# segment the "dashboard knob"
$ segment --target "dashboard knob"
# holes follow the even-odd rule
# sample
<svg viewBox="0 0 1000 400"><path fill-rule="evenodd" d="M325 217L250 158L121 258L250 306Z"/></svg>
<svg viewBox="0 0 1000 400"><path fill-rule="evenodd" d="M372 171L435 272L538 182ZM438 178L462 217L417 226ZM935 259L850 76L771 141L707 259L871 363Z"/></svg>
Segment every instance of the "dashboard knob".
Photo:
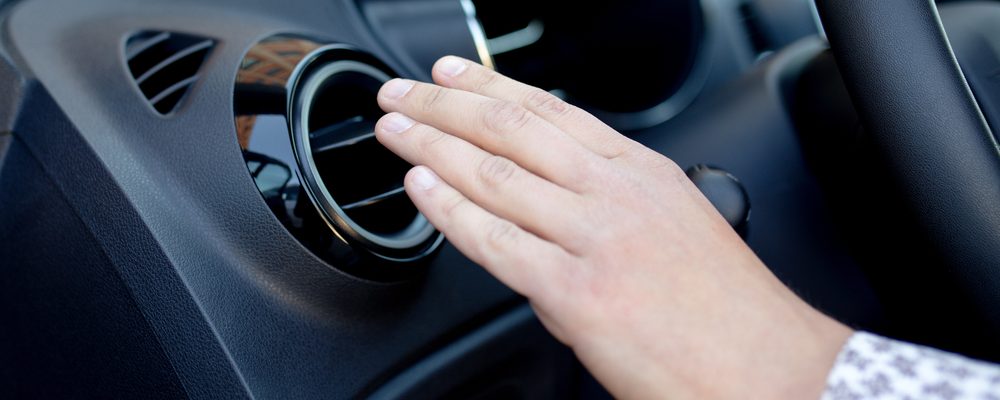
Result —
<svg viewBox="0 0 1000 400"><path fill-rule="evenodd" d="M697 165L686 170L687 175L698 188L721 214L724 218L742 237L746 237L751 209L749 195L744 187L737 178L725 170L704 165Z"/></svg>

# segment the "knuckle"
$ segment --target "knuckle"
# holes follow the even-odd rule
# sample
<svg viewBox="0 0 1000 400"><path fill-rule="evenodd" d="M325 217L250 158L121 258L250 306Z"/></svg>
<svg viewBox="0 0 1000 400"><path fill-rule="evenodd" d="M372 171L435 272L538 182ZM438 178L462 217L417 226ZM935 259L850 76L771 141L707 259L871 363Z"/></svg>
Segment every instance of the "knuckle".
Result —
<svg viewBox="0 0 1000 400"><path fill-rule="evenodd" d="M635 155L636 151L635 147L631 146L623 145L617 146L610 144L605 147L609 147L607 158L611 160L627 160L636 158Z"/></svg>
<svg viewBox="0 0 1000 400"><path fill-rule="evenodd" d="M636 147L627 147L612 159L617 159L629 161L652 174L674 178L683 176L686 177L685 171L675 162L671 159L659 153L640 146Z"/></svg>
<svg viewBox="0 0 1000 400"><path fill-rule="evenodd" d="M458 210L465 205L468 200L462 196L455 196L444 202L442 209L443 214L448 220L452 220L456 215Z"/></svg>
<svg viewBox="0 0 1000 400"><path fill-rule="evenodd" d="M545 114L558 116L566 114L569 110L569 106L565 101L550 93L541 89L532 89L525 98L525 103L529 109L533 110L541 114Z"/></svg>
<svg viewBox="0 0 1000 400"><path fill-rule="evenodd" d="M477 92L482 92L487 90L495 86L499 80L500 75L494 71L490 70L482 69L484 71L480 73L473 84L473 90Z"/></svg>
<svg viewBox="0 0 1000 400"><path fill-rule="evenodd" d="M519 232L515 225L508 221L500 219L496 219L491 222L487 228L485 239L485 243L486 249L494 251L501 250L511 247L518 240Z"/></svg>
<svg viewBox="0 0 1000 400"><path fill-rule="evenodd" d="M497 187L510 180L518 168L512 161L503 157L494 155L486 158L480 163L478 170L478 177L485 187Z"/></svg>
<svg viewBox="0 0 1000 400"><path fill-rule="evenodd" d="M519 130L525 127L530 120L531 114L525 107L511 102L505 101L495 100L490 102L486 108L483 123L486 128L495 134L503 134Z"/></svg>
<svg viewBox="0 0 1000 400"><path fill-rule="evenodd" d="M663 167L671 176L678 177L682 177L687 178L687 172L675 162L671 159L665 157L664 165Z"/></svg>
<svg viewBox="0 0 1000 400"><path fill-rule="evenodd" d="M425 129L418 144L422 153L427 154L433 153L435 148L438 147L441 142L447 139L449 135L439 130L433 129Z"/></svg>
<svg viewBox="0 0 1000 400"><path fill-rule="evenodd" d="M675 178L686 177L686 172L675 162L671 159L667 157L654 152L650 152L653 153L648 156L650 158L649 162L652 170L664 174L668 177Z"/></svg>
<svg viewBox="0 0 1000 400"><path fill-rule="evenodd" d="M422 97L422 100L420 104L421 108L427 111L435 110L443 101L447 94L446 90L442 87L434 85L430 85Z"/></svg>
<svg viewBox="0 0 1000 400"><path fill-rule="evenodd" d="M563 178L576 183L586 190L598 189L603 186L605 180L613 180L615 173L613 169L609 167L607 162L595 156L585 158L581 157L568 162L568 166Z"/></svg>

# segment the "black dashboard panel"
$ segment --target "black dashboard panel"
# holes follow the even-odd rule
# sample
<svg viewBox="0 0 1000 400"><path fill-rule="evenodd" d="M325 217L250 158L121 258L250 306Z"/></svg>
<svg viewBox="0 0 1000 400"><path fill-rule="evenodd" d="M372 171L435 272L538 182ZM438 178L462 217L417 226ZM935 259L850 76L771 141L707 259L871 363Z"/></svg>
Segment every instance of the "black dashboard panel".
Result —
<svg viewBox="0 0 1000 400"><path fill-rule="evenodd" d="M107 397L123 396L130 397L179 398L185 393L182 383L172 371L170 359L159 347L156 332L144 319L139 307L101 249L99 239L92 237L53 181L20 140L13 142L5 173L0 178L0 202L6 211L0 215L0 224L19 230L4 229L0 237L7 245L0 253L4 268L4 279L0 281L0 311L6 322L0 333L0 389L7 398L36 398ZM211 391L230 395L243 393L232 376L219 367L219 378ZM194 348L199 338L211 338L204 325L191 324L185 328ZM203 359L225 360L220 348L201 348ZM193 312L195 307L189 303L179 303L173 308ZM155 257L148 257L147 266L166 266ZM162 279L164 287L176 283ZM129 326L128 330L116 329L116 325ZM32 215L37 210L46 210L42 215ZM17 179L10 177L11 171L17 171ZM50 247L47 242L65 244ZM188 362L199 365L194 357Z"/></svg>

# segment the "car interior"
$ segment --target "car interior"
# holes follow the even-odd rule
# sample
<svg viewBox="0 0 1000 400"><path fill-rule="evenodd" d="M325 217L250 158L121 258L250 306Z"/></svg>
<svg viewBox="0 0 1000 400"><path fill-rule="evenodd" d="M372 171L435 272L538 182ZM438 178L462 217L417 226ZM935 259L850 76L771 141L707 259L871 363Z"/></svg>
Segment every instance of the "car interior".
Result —
<svg viewBox="0 0 1000 400"><path fill-rule="evenodd" d="M411 166L378 143L372 130L383 113L374 97L383 83L397 77L429 81L432 64L444 55L461 56L553 93L678 163L777 277L811 305L852 327L1000 362L1000 156L996 134L1000 120L1000 3L995 1L831 0L629 0L582 2L562 0L0 0L0 326L0 398L141 398L610 399L567 348L546 332L527 302L457 251L411 203L401 184Z"/></svg>

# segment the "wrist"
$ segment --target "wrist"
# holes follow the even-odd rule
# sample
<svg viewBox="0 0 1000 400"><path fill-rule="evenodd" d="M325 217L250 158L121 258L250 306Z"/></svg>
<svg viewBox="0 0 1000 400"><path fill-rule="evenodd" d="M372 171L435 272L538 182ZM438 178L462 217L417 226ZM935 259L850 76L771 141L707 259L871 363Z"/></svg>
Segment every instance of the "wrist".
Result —
<svg viewBox="0 0 1000 400"><path fill-rule="evenodd" d="M718 309L701 314L700 318L647 331L629 329L626 333L615 331L633 324L618 324L611 327L611 331L577 336L570 342L587 367L616 397L626 399L654 398L691 399L717 398L804 399L819 398L825 389L827 377L842 347L854 332L848 327L814 309L789 292L789 296L773 296L753 304L724 304ZM670 336L649 337L643 333L672 332ZM624 342L614 338L639 336ZM639 312L640 315L655 315L654 312Z"/></svg>

